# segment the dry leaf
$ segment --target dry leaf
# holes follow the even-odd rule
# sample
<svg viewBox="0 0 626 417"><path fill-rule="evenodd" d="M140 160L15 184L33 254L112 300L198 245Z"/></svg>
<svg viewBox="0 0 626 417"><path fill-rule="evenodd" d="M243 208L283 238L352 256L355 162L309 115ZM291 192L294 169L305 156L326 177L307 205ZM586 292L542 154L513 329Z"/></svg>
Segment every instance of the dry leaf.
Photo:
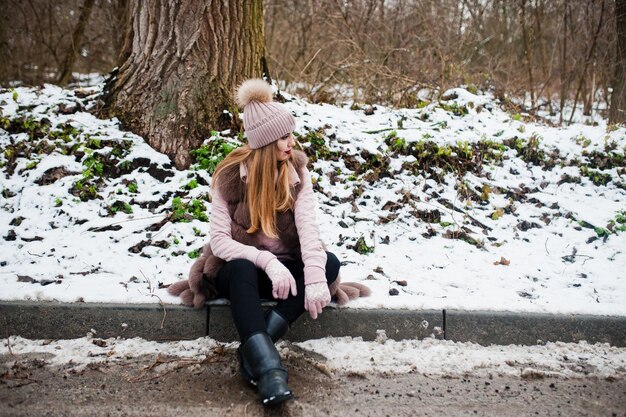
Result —
<svg viewBox="0 0 626 417"><path fill-rule="evenodd" d="M494 262L494 265L501 265L508 266L510 264L510 260L505 259L507 258L501 257L502 258L498 261Z"/></svg>
<svg viewBox="0 0 626 417"><path fill-rule="evenodd" d="M32 278L32 277L24 275L17 275L18 279L18 282L35 283L40 282L37 280Z"/></svg>
<svg viewBox="0 0 626 417"><path fill-rule="evenodd" d="M105 340L99 339L93 339L92 342L93 344L98 346L101 347L107 347L107 342Z"/></svg>

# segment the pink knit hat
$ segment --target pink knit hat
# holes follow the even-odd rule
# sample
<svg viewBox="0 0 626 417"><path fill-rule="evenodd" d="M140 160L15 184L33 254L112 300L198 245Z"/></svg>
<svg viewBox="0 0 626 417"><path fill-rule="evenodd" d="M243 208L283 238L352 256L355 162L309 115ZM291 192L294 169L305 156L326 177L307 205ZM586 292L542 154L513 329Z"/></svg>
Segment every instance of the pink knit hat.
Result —
<svg viewBox="0 0 626 417"><path fill-rule="evenodd" d="M273 102L271 86L266 82L261 79L251 79L242 83L237 92L236 97L237 104L244 110L243 119L245 134L248 140L250 148L257 149L272 143L276 141L285 135L294 131L295 127L295 119L287 109L281 103Z"/></svg>

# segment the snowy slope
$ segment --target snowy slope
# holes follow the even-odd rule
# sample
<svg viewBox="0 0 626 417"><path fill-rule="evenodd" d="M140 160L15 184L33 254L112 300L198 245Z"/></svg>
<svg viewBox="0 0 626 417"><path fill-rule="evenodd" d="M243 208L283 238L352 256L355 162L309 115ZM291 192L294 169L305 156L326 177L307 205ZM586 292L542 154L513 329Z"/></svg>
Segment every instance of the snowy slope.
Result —
<svg viewBox="0 0 626 417"><path fill-rule="evenodd" d="M310 153L323 240L344 261L343 280L362 281L372 288L373 296L350 303L353 308L470 309L626 315L626 253L625 163L626 129L607 126L605 122L555 127L524 115L508 114L490 94L475 95L459 88L444 93L445 101L431 103L419 109L363 108L311 104L288 95L286 104L297 117L301 146ZM41 88L0 89L0 179L3 191L0 201L0 299L147 303L162 302L179 303L162 287L185 277L196 253L208 239L208 223L201 220L201 212L210 212L210 175L203 170L176 171L165 156L150 149L140 137L122 130L116 120L101 120L86 111L94 107L102 85L70 90L48 85ZM174 206L196 203L195 215L184 205L186 223Z"/></svg>

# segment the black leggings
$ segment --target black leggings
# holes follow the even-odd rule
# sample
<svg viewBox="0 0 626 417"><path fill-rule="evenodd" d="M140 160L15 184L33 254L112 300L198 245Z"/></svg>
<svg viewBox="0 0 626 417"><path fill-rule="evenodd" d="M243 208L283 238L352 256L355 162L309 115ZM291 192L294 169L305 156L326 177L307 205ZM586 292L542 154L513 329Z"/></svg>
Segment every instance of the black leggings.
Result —
<svg viewBox="0 0 626 417"><path fill-rule="evenodd" d="M230 300L233 319L242 343L255 333L266 331L265 319L261 303L261 299L273 300L271 281L264 271L258 268L250 261L243 259L235 259L225 264L221 269L216 279L216 285L220 296ZM301 260L281 261L293 275L297 288L297 295L293 296L290 291L288 298L284 300L277 300L275 311L291 324L305 311L304 304L305 287L303 270L304 266ZM339 273L340 263L336 256L327 251L326 276L328 286L335 281Z"/></svg>

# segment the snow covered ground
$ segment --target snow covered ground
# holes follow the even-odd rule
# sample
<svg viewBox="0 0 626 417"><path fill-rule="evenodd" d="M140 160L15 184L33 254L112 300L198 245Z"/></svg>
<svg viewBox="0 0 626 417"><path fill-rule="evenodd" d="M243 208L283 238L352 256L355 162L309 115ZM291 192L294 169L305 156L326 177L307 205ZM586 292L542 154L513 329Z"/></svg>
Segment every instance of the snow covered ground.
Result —
<svg viewBox="0 0 626 417"><path fill-rule="evenodd" d="M460 88L445 93L442 100L417 109L315 105L288 95L286 104L297 117L301 145L311 156L323 240L343 261L343 281L362 281L373 289L372 296L349 304L353 308L474 309L532 312L626 315L626 173L625 169L626 127L607 126L605 121L557 127L523 114L510 114L489 94L474 95ZM117 120L101 120L86 111L94 107L102 84L71 89L55 87L0 89L0 272L1 300L56 300L66 302L116 302L129 303L180 302L166 293L165 286L185 277L199 249L208 241L208 223L201 214L210 212L210 175L203 169L177 171L170 166L168 158L146 146L142 138L121 129ZM227 131L216 136L230 143Z"/></svg>
<svg viewBox="0 0 626 417"><path fill-rule="evenodd" d="M279 348L284 356L298 353L300 348L318 355L306 355L331 372L362 374L377 372L392 374L414 373L435 376L453 377L502 375L526 378L555 377L580 378L623 378L626 372L626 348L611 347L607 344L568 343L551 343L535 346L496 346L484 347L479 345L432 339L395 341L382 338L375 342L365 342L358 338L347 337L318 339L292 345L280 343ZM215 349L234 349L237 344L222 345L210 338L173 342L152 342L137 338L129 339L98 339L91 335L80 339L62 340L32 340L16 337L0 340L0 356L8 358L12 355L37 354L48 366L71 365L76 372L91 364L103 364L122 363L130 359L148 355L200 360L213 354Z"/></svg>

